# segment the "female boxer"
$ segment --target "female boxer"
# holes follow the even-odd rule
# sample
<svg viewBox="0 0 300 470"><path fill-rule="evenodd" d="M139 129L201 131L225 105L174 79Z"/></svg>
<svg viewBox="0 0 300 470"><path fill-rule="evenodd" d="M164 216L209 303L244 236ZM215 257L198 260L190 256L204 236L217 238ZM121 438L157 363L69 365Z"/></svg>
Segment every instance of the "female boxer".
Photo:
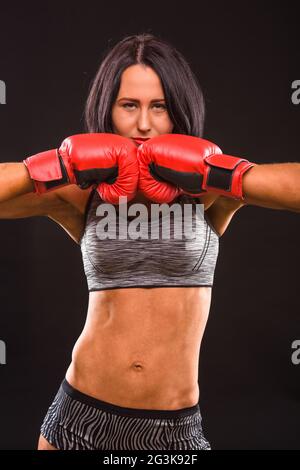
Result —
<svg viewBox="0 0 300 470"><path fill-rule="evenodd" d="M85 326L73 349L72 360L41 427L38 449L104 449L108 450L211 449L202 431L198 377L200 345L209 313L215 265L217 260L219 237L224 233L234 214L246 204L296 211L300 210L299 176L300 164L292 163L255 165L244 159L223 155L218 147L202 139L204 116L203 93L183 56L169 44L151 35L143 34L124 38L106 55L93 82L86 105L86 123L88 133L66 138L58 150L51 150L26 158L23 162L2 164L0 192L0 213L2 218L25 217L44 215L61 225L81 250L89 291L89 303ZM197 238L148 238L120 240L116 237L100 239L96 229L105 214L98 208L112 206L120 216L119 196L127 196L128 206L139 203L150 210L154 202L176 203L181 207L188 203L192 205L192 217L201 221L201 229ZM195 209L200 202L205 210L202 219ZM161 228L163 216L153 221ZM175 227L171 224L171 236Z"/></svg>

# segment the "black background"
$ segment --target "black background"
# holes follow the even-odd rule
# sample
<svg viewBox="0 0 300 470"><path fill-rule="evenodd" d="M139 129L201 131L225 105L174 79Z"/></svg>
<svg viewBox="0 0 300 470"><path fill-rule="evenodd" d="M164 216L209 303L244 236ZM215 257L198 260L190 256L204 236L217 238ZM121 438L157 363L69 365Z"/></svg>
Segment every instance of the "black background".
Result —
<svg viewBox="0 0 300 470"><path fill-rule="evenodd" d="M19 6L12 2L1 5L0 56L0 79L6 82L8 104L0 106L0 162L20 161L31 154L58 146L66 136L83 132L83 110L90 83L106 50L126 35L149 31L168 40L184 54L202 84L207 104L207 117L204 137L218 144L225 153L241 156L258 163L299 161L299 137L300 107L291 103L292 82L300 78L299 16L295 2L185 2L181 6L160 2L98 2L73 3L27 2ZM300 366L291 364L292 342L300 338L299 303L299 213L247 206L239 211L221 240L210 317L202 345L200 370L201 390L200 402L205 434L215 449L300 449L299 429L300 411ZM7 365L0 365L0 449L36 449L40 425L70 361L72 347L84 324L88 295L79 248L58 225L46 218L34 217L25 219L0 220L1 234L0 280L1 286L0 338L7 343Z"/></svg>

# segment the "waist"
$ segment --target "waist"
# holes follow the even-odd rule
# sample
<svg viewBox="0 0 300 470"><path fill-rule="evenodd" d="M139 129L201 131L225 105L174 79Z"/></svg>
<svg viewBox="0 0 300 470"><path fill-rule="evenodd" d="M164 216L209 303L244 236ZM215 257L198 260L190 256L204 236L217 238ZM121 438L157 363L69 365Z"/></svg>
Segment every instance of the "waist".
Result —
<svg viewBox="0 0 300 470"><path fill-rule="evenodd" d="M62 383L61 386L64 392L72 398L80 402L106 412L118 415L130 417L157 419L155 418L163 419L182 418L188 416L195 415L197 412L200 416L200 408L198 403L192 406L170 410L162 409L153 409L131 408L117 405L110 402L104 401L83 393L70 384L65 378Z"/></svg>
<svg viewBox="0 0 300 470"><path fill-rule="evenodd" d="M149 347L144 342L127 345L122 341L118 344L115 339L103 338L100 344L93 339L88 341L84 336L79 338L73 350L72 361L66 375L67 380L77 389L95 398L121 406L143 408L147 407L157 409L176 409L195 405L199 401L198 378L198 352L192 353L187 351L179 345L169 344L155 348Z"/></svg>

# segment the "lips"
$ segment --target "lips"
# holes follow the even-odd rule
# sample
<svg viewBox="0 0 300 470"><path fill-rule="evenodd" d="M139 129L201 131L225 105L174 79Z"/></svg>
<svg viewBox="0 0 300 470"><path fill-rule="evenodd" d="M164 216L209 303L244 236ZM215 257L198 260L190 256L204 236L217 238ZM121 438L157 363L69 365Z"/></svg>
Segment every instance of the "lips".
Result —
<svg viewBox="0 0 300 470"><path fill-rule="evenodd" d="M141 145L143 143L148 140L149 140L149 138L136 137L132 138L132 139L137 146Z"/></svg>

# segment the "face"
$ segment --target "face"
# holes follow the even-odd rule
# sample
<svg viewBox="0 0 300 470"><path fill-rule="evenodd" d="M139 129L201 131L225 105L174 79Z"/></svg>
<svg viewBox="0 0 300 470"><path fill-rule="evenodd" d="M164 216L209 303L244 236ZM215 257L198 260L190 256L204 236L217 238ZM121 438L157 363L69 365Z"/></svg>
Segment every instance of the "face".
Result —
<svg viewBox="0 0 300 470"><path fill-rule="evenodd" d="M133 138L139 137L146 138L151 138L155 136L172 132L174 126L170 119L167 110L163 91L159 77L153 69L144 65L137 64L129 67L122 73L120 87L118 95L112 109L112 119L114 132L124 137Z"/></svg>

